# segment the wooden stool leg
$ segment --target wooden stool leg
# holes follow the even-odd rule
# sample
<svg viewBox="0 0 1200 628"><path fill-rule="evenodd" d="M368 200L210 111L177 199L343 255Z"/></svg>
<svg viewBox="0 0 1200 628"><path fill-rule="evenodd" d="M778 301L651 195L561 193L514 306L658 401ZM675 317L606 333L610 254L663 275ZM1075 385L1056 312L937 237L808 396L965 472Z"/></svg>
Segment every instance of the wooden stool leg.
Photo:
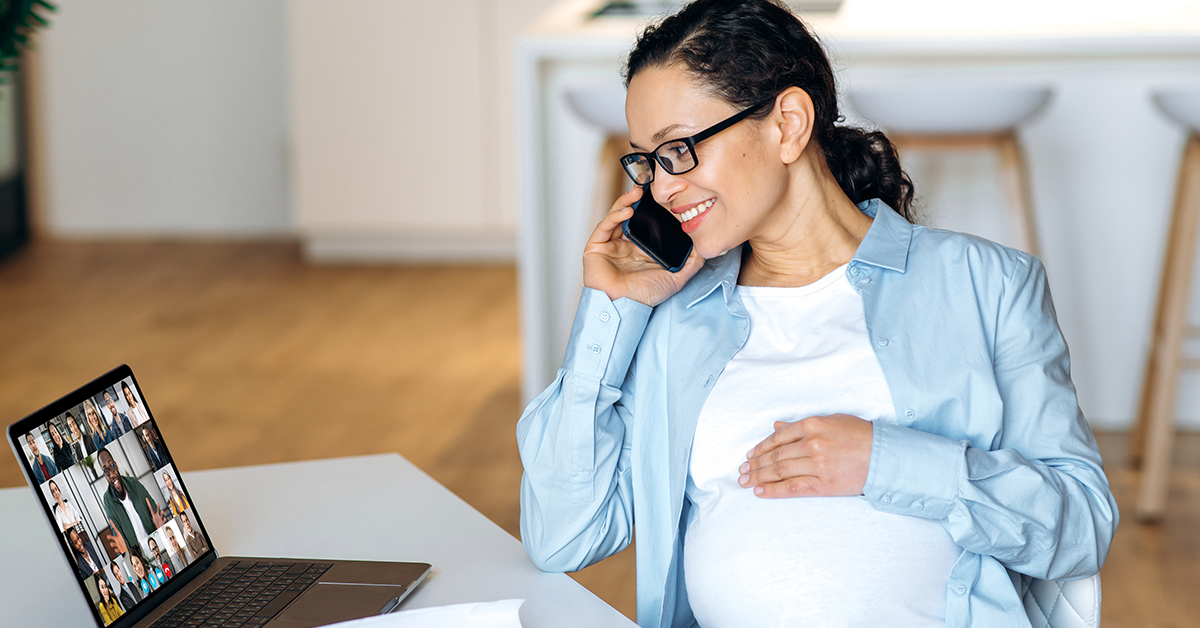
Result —
<svg viewBox="0 0 1200 628"><path fill-rule="evenodd" d="M1166 503L1174 430L1173 423L1180 371L1183 366L1183 345L1187 332L1187 307L1189 303L1197 243L1197 231L1200 224L1200 135L1193 133L1189 138L1182 162L1175 204L1173 209L1156 317L1151 356L1142 396L1137 431L1143 433L1139 447L1144 447L1143 467L1136 507L1138 518L1144 521L1155 521L1161 518Z"/></svg>
<svg viewBox="0 0 1200 628"><path fill-rule="evenodd" d="M590 227L594 227L608 213L617 197L631 188L633 184L620 165L620 158L631 151L628 135L609 135L602 146L598 160L594 190L593 207Z"/></svg>
<svg viewBox="0 0 1200 628"><path fill-rule="evenodd" d="M1010 131L997 136L996 145L999 155L1000 181L1006 197L1010 224L1014 229L1014 234L1018 243L1018 248L1036 256L1040 256L1040 249L1033 212L1027 164L1016 138L1015 132Z"/></svg>

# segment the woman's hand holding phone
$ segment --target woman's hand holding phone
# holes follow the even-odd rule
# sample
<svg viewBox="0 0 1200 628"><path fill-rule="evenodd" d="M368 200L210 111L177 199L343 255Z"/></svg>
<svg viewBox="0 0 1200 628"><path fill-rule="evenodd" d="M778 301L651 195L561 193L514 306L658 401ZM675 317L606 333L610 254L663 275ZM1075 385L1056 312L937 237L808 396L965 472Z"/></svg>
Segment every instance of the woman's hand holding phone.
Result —
<svg viewBox="0 0 1200 628"><path fill-rule="evenodd" d="M605 292L612 301L626 297L652 307L657 305L679 291L683 286L703 265L704 259L693 249L682 269L677 273L668 272L622 235L622 223L633 215L632 205L641 198L642 189L636 186L616 200L613 207L592 233L585 248L583 259L584 286Z"/></svg>

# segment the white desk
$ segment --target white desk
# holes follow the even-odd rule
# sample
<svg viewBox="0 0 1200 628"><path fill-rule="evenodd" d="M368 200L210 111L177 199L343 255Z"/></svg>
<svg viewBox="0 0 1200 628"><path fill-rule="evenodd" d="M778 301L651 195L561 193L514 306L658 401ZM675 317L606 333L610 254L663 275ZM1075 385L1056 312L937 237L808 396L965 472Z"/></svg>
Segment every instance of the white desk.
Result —
<svg viewBox="0 0 1200 628"><path fill-rule="evenodd" d="M521 615L524 627L632 627L633 623L566 575L542 573L531 563L519 542L399 455L392 454L184 473L184 479L218 552L223 555L299 557L427 562L433 565L432 575L403 603L401 609L525 597ZM71 571L28 488L0 490L0 622L6 626L91 626L90 616Z"/></svg>
<svg viewBox="0 0 1200 628"><path fill-rule="evenodd" d="M805 16L831 55L841 90L870 84L973 81L1034 82L1053 88L1049 106L1020 130L1030 165L1036 221L1061 323L1072 350L1073 373L1083 409L1095 425L1125 427L1134 414L1179 157L1187 133L1158 114L1149 96L1157 87L1200 83L1200 0L1166 0L1077 2L1021 0L846 0L837 14ZM603 133L573 112L564 95L575 86L620 85L619 69L640 24L633 18L587 19L600 0L564 0L528 28L516 50L520 185L519 247L523 356L522 398L529 400L548 384L561 361L580 288L582 247L595 222L591 215L594 170L587 157L598 153ZM949 163L912 168L919 196L939 192L928 200L933 224L1006 242L999 191L990 160L968 156ZM1179 416L1200 417L1200 373L1182 383Z"/></svg>

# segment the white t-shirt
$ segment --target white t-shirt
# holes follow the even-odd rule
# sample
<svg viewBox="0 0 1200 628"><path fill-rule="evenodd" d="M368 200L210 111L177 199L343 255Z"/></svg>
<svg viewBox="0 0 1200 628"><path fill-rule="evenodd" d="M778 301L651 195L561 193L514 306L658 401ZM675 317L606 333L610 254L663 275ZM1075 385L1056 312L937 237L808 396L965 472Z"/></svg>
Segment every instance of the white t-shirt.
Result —
<svg viewBox="0 0 1200 628"><path fill-rule="evenodd" d="M125 494L125 499L120 500L127 513L136 534L138 543L143 547L147 547L147 540L149 537L150 530L146 530L138 513L133 504L130 493L127 488Z"/></svg>
<svg viewBox="0 0 1200 628"><path fill-rule="evenodd" d="M810 285L797 288L737 287L751 323L748 341L721 373L700 414L690 461L686 496L693 502L685 539L684 572L690 606L702 628L766 626L944 626L946 587L950 569L962 551L937 521L876 511L863 497L763 499L737 484L738 467L746 461L746 452L772 433L774 421L794 421L813 416L843 413L874 421L896 422L891 396L867 334L861 298L845 278L845 265Z"/></svg>

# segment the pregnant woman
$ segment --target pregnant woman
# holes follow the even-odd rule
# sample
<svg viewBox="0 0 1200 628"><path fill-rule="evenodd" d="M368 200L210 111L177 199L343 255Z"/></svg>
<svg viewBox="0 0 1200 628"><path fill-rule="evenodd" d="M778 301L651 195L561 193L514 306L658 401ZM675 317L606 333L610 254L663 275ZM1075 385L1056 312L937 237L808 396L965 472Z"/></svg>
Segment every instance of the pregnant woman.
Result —
<svg viewBox="0 0 1200 628"><path fill-rule="evenodd" d="M1117 522L1117 511L1092 434L1077 404L1066 344L1056 320L1043 265L1033 256L975 237L915 225L911 183L901 170L894 146L883 134L841 125L833 73L821 45L783 4L766 0L699 0L643 32L628 59L626 112L633 152L621 161L638 188L620 197L584 246L584 287L563 364L554 382L527 407L516 429L523 465L521 530L527 552L546 571L575 571L626 548L637 529L638 623L648 626L1028 626L1011 572L1047 579L1087 577L1101 569ZM621 224L645 192L676 214L694 241L693 256L677 274L658 267L621 235Z"/></svg>

